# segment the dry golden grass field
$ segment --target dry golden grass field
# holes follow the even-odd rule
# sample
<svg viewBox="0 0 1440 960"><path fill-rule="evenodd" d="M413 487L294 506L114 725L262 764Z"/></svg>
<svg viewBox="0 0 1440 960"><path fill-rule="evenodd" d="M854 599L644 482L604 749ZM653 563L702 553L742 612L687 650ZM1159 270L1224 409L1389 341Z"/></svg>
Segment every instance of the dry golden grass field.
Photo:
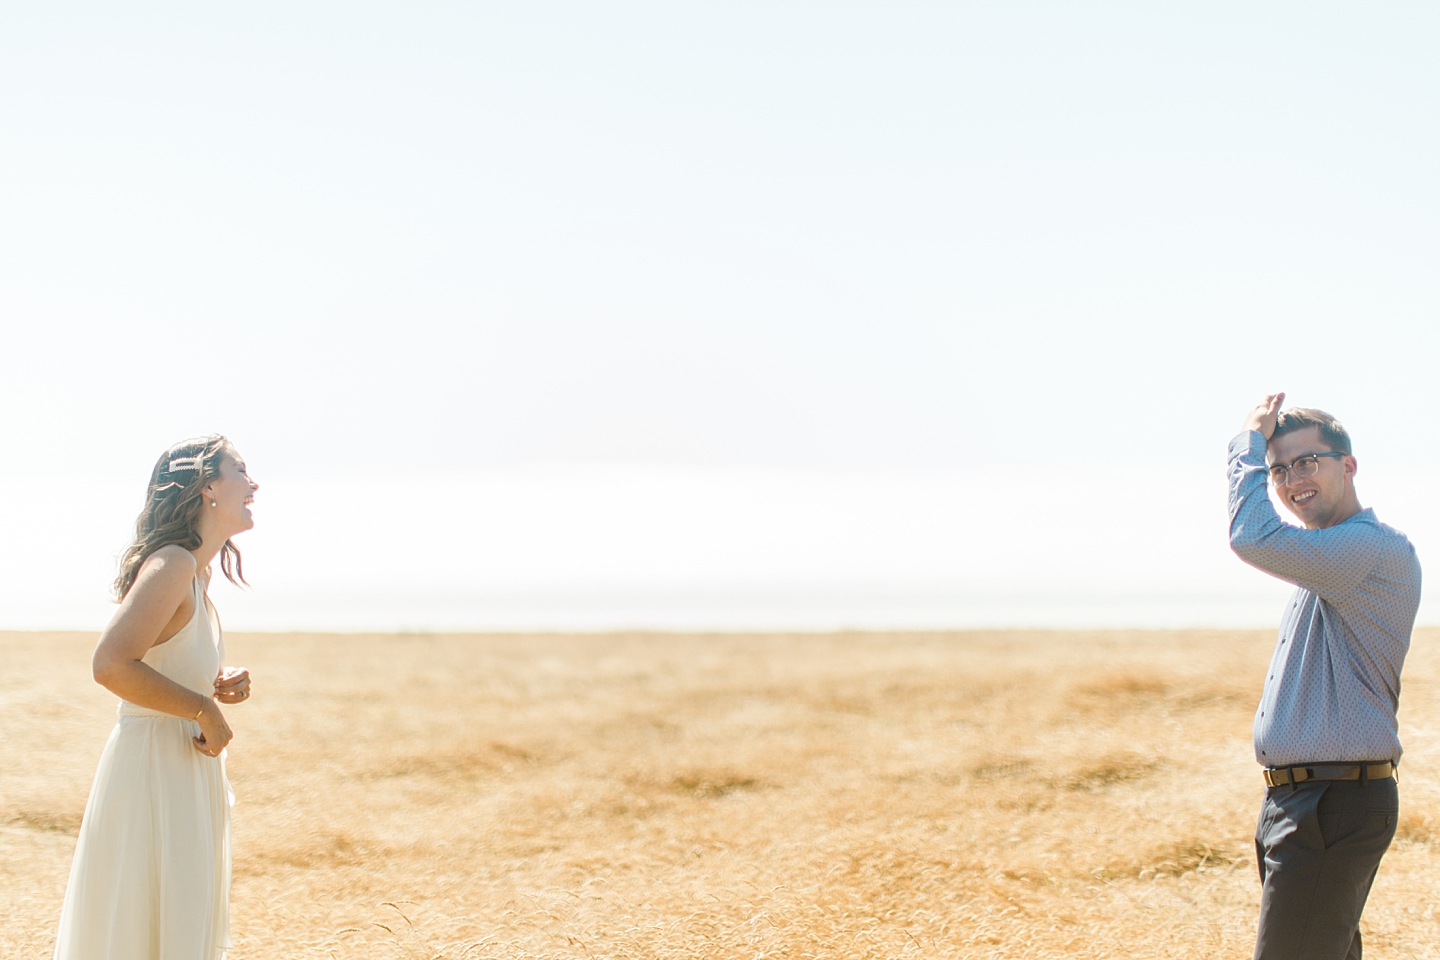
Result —
<svg viewBox="0 0 1440 960"><path fill-rule="evenodd" d="M1274 633L1194 631L792 635L420 636L231 635L231 660L253 669L254 701L226 710L236 733L228 766L238 800L234 813L233 960L312 958L856 958L1249 957L1257 897L1251 835L1262 788L1249 744L1249 725ZM114 699L88 679L91 635L0 633L0 875L8 905L0 958L48 958L77 828L97 759L113 720ZM1440 631L1418 632L1405 678L1401 734L1407 745L1400 834L1383 867L1365 919L1367 958L1440 955Z"/></svg>

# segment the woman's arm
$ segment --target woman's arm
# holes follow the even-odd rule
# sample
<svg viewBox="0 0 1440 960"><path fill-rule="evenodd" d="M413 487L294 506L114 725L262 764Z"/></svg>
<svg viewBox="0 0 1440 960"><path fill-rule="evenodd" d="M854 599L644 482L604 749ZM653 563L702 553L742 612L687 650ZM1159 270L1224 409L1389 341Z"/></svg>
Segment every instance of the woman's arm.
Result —
<svg viewBox="0 0 1440 960"><path fill-rule="evenodd" d="M174 682L141 661L148 650L156 643L184 605L197 568L194 556L180 546L165 546L146 560L128 594L100 638L91 665L95 680L122 699L143 707L199 721L202 734L196 745L207 755L218 755L233 736L214 700Z"/></svg>

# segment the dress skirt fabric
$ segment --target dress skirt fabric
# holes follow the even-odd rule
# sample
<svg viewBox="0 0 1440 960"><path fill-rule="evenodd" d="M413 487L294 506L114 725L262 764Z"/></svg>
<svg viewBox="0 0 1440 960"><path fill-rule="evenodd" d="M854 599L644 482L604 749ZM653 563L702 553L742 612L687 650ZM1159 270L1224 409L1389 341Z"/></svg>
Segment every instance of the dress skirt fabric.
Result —
<svg viewBox="0 0 1440 960"><path fill-rule="evenodd" d="M230 874L230 808L233 801L222 757L205 757L191 741L201 731L197 722L169 716L123 713L105 746L82 822L57 937L55 960L222 960L229 946L228 913Z"/></svg>

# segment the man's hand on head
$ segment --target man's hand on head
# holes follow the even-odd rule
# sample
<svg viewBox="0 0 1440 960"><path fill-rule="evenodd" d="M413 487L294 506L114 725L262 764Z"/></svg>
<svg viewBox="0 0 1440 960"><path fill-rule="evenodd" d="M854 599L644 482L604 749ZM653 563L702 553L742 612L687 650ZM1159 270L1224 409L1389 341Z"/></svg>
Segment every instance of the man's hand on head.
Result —
<svg viewBox="0 0 1440 960"><path fill-rule="evenodd" d="M1268 442L1275 431L1277 418L1285 396L1283 392L1268 395L1248 413L1243 425L1243 429L1260 432Z"/></svg>

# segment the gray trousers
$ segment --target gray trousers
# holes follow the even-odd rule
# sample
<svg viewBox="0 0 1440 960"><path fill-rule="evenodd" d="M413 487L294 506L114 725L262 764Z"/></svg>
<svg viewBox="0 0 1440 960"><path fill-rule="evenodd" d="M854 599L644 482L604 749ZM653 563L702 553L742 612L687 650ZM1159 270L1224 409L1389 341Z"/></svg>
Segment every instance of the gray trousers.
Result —
<svg viewBox="0 0 1440 960"><path fill-rule="evenodd" d="M1395 834L1398 814L1398 790L1394 779L1368 781L1312 781L1293 787L1268 787L1257 828L1256 849L1263 894L1254 960L1359 960L1363 955L1358 923L1381 859Z"/></svg>

